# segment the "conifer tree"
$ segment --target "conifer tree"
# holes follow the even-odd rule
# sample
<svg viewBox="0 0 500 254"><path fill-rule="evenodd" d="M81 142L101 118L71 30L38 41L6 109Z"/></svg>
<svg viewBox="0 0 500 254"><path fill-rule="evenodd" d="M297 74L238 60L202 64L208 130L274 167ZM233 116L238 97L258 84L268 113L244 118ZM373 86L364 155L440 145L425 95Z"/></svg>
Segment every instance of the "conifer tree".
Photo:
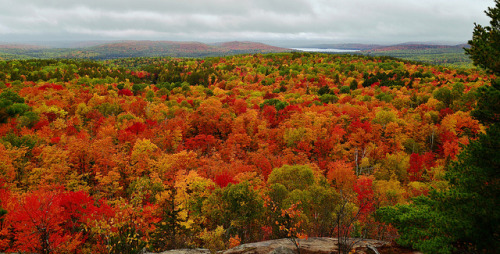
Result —
<svg viewBox="0 0 500 254"><path fill-rule="evenodd" d="M474 65L476 65L489 70L498 76L500 72L500 0L495 0L495 7L491 8L484 12L491 18L490 26L483 26L476 24L473 33L473 38L467 42L470 46L470 49L465 49L466 54L470 56L473 61Z"/></svg>
<svg viewBox="0 0 500 254"><path fill-rule="evenodd" d="M458 251L465 253L498 253L500 249L500 211L498 207L500 200L500 142L500 125L498 121L500 113L500 83L498 78L491 83L479 89L478 95L479 99L477 107L472 113L475 118L484 124L489 126L485 134L481 135L478 140L471 142L448 168L445 178L449 183L449 189L445 191L432 191L429 196L420 196L414 199L412 204L383 207L377 211L377 218L382 221L390 223L399 230L400 237L397 241L402 245L409 246L427 253L450 253ZM469 43L472 47L466 51L477 65L487 69L496 75L500 73L500 1L496 0L496 8L488 8L487 15L492 18L490 27L483 27L477 24L474 30L473 38Z"/></svg>

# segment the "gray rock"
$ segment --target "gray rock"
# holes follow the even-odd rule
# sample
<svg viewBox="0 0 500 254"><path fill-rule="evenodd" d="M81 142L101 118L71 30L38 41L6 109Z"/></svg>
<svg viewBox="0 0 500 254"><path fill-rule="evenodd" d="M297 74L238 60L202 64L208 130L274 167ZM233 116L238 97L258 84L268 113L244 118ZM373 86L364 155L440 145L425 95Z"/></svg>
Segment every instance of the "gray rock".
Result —
<svg viewBox="0 0 500 254"><path fill-rule="evenodd" d="M288 239L278 239L276 240L272 240L260 242L245 244L236 247L222 252L222 254L268 254L278 248L286 248L293 251L294 254L297 254L295 245ZM337 238L318 237L310 237L312 238L298 240L301 254L329 254L338 252ZM356 242L354 246L355 249L360 252L366 250L368 245L376 248L380 248L384 246L389 246L388 242L366 239L350 239Z"/></svg>
<svg viewBox="0 0 500 254"><path fill-rule="evenodd" d="M297 251L295 250L293 250L287 247L281 246L279 246L279 247L268 253L271 254L297 254Z"/></svg>
<svg viewBox="0 0 500 254"><path fill-rule="evenodd" d="M243 244L228 250L218 252L218 254L297 254L296 247L290 239L279 239L275 240L271 240L253 243ZM338 253L337 238L317 237L312 237L307 239L299 239L298 241L300 248L300 254L325 254ZM355 241L354 249L356 249L356 253L373 253L373 251L368 250L367 246L371 246L378 249L389 245L388 242L366 239L350 239L351 241ZM172 250L163 252L159 254L210 254L209 249L181 249L177 250Z"/></svg>
<svg viewBox="0 0 500 254"><path fill-rule="evenodd" d="M212 253L209 251L211 250L198 248L196 249L182 249L170 250L159 253L157 254L208 254ZM148 254L154 254L152 253L145 253Z"/></svg>

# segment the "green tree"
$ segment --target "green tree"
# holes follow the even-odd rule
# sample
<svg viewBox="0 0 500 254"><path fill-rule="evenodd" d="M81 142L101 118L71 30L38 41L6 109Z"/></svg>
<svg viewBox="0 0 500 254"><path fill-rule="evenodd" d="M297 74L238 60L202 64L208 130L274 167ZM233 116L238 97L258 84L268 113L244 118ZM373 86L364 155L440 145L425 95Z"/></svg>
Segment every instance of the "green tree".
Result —
<svg viewBox="0 0 500 254"><path fill-rule="evenodd" d="M499 113L500 87L496 82L491 86L487 86L481 89L479 94L481 98L489 98L483 103L479 103L477 108L472 114L485 124L491 124L485 135L481 135L478 140L471 142L458 157L458 161L452 163L445 176L450 185L449 189L441 192L433 191L428 197L422 196L415 198L412 204L381 208L377 212L378 220L390 223L399 230L400 237L397 241L401 245L410 246L428 253L449 253L458 249L481 253L497 253L500 248L500 211L498 207L500 200L500 179L499 175L500 163L500 126L497 120Z"/></svg>
<svg viewBox="0 0 500 254"><path fill-rule="evenodd" d="M400 237L395 241L400 245L414 248L429 253L434 253L438 254L445 253L450 253L451 249L452 239L443 231L444 221L447 221L446 218L442 217L439 211L433 208L437 203L434 199L424 196L420 196L413 199L413 203L406 205L399 205L381 208L376 211L376 218L381 221L391 224L398 229Z"/></svg>
<svg viewBox="0 0 500 254"><path fill-rule="evenodd" d="M0 226L3 226L4 217L7 213L7 211L1 207L0 208Z"/></svg>
<svg viewBox="0 0 500 254"><path fill-rule="evenodd" d="M428 197L422 196L416 198L412 204L381 208L377 212L379 219L392 224L399 230L400 238L397 243L406 246L410 246L428 253L449 253L454 249L465 249L476 252L494 253L500 249L500 212L497 206L500 201L500 179L498 174L500 167L500 129L498 124L494 124L488 130L486 134L481 136L478 140L471 143L460 155L458 161L453 163L444 177L450 182L449 190L441 192L433 191Z"/></svg>
<svg viewBox="0 0 500 254"><path fill-rule="evenodd" d="M328 185L326 178L319 175L315 175L313 170L308 165L285 165L281 167L274 169L270 175L267 182L269 187L268 195L270 199L271 212L269 217L275 236L280 237L287 237L288 232L283 236L284 232L278 228L281 225L297 227L298 232L306 232L311 236L330 236L335 222L333 211L338 202L339 198L338 193ZM291 218L282 217L284 213L293 211L297 213L291 222L286 220Z"/></svg>
<svg viewBox="0 0 500 254"><path fill-rule="evenodd" d="M473 33L473 38L467 42L470 46L470 49L465 49L466 54L470 56L474 64L486 69L498 75L500 74L500 0L495 0L495 8L489 8L485 12L487 16L491 18L490 26L483 26L476 24Z"/></svg>
<svg viewBox="0 0 500 254"><path fill-rule="evenodd" d="M5 90L0 95L0 123L5 123L9 117L12 117L18 114L22 114L29 110L29 106L23 103L26 101L16 93L10 90Z"/></svg>
<svg viewBox="0 0 500 254"><path fill-rule="evenodd" d="M218 226L222 226L227 233L227 239L230 236L238 235L243 242L249 242L257 240L259 236L258 223L262 218L264 210L264 202L260 196L248 182L243 182L236 184L230 184L224 188L217 188L212 194L203 204L204 211L213 225L214 230Z"/></svg>
<svg viewBox="0 0 500 254"><path fill-rule="evenodd" d="M268 183L270 186L277 183L281 184L286 187L287 191L292 191L297 189L302 190L306 189L308 186L313 185L315 181L314 176L312 169L305 165L285 165L281 167L273 170L268 179Z"/></svg>
<svg viewBox="0 0 500 254"><path fill-rule="evenodd" d="M498 78L495 80L493 80L491 86L485 85L478 89L477 97L480 98L477 102L476 109L471 113L473 117L479 120L484 124L489 124L498 123L500 120L500 79Z"/></svg>
<svg viewBox="0 0 500 254"><path fill-rule="evenodd" d="M376 213L378 220L390 223L398 229L400 236L398 243L405 246L410 246L428 253L450 253L458 250L469 253L498 253L500 249L500 211L498 207L500 200L500 179L499 175L500 163L500 126L499 122L500 108L500 81L497 77L490 85L485 85L478 90L478 103L476 108L471 114L485 125L490 125L485 134L480 136L478 140L471 142L458 157L458 161L452 163L448 168L445 178L449 183L449 189L441 192L432 191L429 196L422 196L415 198L411 204L380 208ZM475 64L487 69L497 75L500 73L500 1L496 0L496 8L488 8L487 15L492 18L490 27L483 27L477 24L474 30L473 39L468 43L472 46L467 52Z"/></svg>

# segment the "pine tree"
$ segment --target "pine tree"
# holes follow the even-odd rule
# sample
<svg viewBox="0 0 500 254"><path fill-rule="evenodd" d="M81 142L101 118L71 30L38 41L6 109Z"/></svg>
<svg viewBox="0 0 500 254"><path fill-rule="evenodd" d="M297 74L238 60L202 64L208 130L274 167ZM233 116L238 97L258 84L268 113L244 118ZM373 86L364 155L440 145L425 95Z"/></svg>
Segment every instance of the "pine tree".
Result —
<svg viewBox="0 0 500 254"><path fill-rule="evenodd" d="M445 191L432 191L429 196L420 196L414 199L412 204L384 207L378 210L376 214L379 220L391 224L399 230L400 238L396 241L402 245L412 247L428 253L450 253L456 251L463 251L463 253L500 253L500 211L498 207L500 200L500 133L500 81L497 77L490 85L486 85L479 90L478 95L479 99L477 107L471 114L483 124L490 125L485 134L481 135L478 140L471 142L448 168L445 179L449 181L449 189ZM490 27L483 27L477 24L474 30L473 38L469 43L472 47L466 51L471 57L475 64L487 69L496 75L500 74L500 0L495 0L496 8L488 8L487 15L492 18Z"/></svg>
<svg viewBox="0 0 500 254"><path fill-rule="evenodd" d="M473 61L474 65L476 65L489 70L498 76L500 72L500 0L495 0L495 8L489 8L485 12L491 19L490 26L483 26L476 24L473 33L473 38L467 42L470 46L470 49L465 49L466 54L470 56Z"/></svg>

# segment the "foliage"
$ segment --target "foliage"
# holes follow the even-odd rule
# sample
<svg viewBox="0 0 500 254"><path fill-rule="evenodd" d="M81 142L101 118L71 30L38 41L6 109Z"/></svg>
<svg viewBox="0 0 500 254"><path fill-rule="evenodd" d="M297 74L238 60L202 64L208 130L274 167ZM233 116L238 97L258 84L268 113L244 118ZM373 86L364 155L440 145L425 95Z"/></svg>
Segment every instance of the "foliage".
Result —
<svg viewBox="0 0 500 254"><path fill-rule="evenodd" d="M215 250L241 243L284 237L365 237L382 238L391 230L373 220L373 211L381 206L408 202L410 197L428 193L430 188L446 189L445 168L456 159L463 146L473 142L495 118L496 85L489 86L493 77L479 70L463 70L427 65L390 58L358 56L296 53L258 54L198 59L188 58L134 58L99 61L77 60L22 60L0 61L0 92L3 108L0 126L0 176L5 184L0 189L0 201L5 213L0 231L0 252L44 252L46 247L27 236L45 235L20 212L23 205L50 224L49 251L86 253L160 251L176 248L210 247ZM58 219L43 217L40 209L52 212ZM481 123L471 117L471 112L481 118Z"/></svg>
<svg viewBox="0 0 500 254"><path fill-rule="evenodd" d="M498 184L499 180L497 172L500 165L500 158L497 153L500 139L498 125L496 124L489 128L486 135L482 135L479 140L471 143L460 155L458 161L453 163L446 174L446 178L450 184L450 189L442 192L433 191L429 197L421 196L414 199L412 204L381 208L377 212L381 220L393 224L399 231L401 237L398 241L401 245L408 246L430 253L449 253L456 248L460 249L464 248L479 252L493 252L498 249L498 238L500 227L500 214L496 208L500 189Z"/></svg>
<svg viewBox="0 0 500 254"><path fill-rule="evenodd" d="M228 235L234 236L236 235L243 241L250 241L257 238L256 226L262 218L263 212L263 201L251 188L248 182L244 182L237 184L229 184L226 188L217 190L210 196L206 202L207 208L213 208L208 211L208 218L216 225L221 225Z"/></svg>
<svg viewBox="0 0 500 254"><path fill-rule="evenodd" d="M478 97L482 99L477 102L477 106L475 110L471 112L471 115L483 123L488 124L498 123L500 120L500 84L500 78L491 81L491 86L485 85L478 89Z"/></svg>
<svg viewBox="0 0 500 254"><path fill-rule="evenodd" d="M450 221L433 208L438 203L434 200L424 196L419 196L413 200L412 205L397 205L394 207L384 207L377 210L378 219L391 224L397 228L400 236L397 240L397 243L423 251L426 253L450 253L453 240L449 237L448 233L442 229Z"/></svg>
<svg viewBox="0 0 500 254"><path fill-rule="evenodd" d="M495 7L489 7L487 11L485 11L486 15L491 18L490 22L490 26L482 26L475 23L472 40L469 40L470 49L465 49L466 54L470 56L474 64L490 71L496 75L500 75L500 53L500 1L495 0Z"/></svg>
<svg viewBox="0 0 500 254"><path fill-rule="evenodd" d="M285 165L280 168L273 170L268 179L268 183L271 185L276 184L282 184L288 191L299 190L303 190L310 185L314 184L314 180L315 182L313 171L309 167L305 166L297 166Z"/></svg>
<svg viewBox="0 0 500 254"><path fill-rule="evenodd" d="M25 46L19 47L14 46L10 47L0 47L0 56L4 59L54 59L69 58L92 59L112 59L128 57L152 57L159 56L182 57L201 57L242 54L280 52L286 52L291 50L258 43L246 42L228 42L215 45L204 44L197 42L150 41L129 41L127 42L122 42L106 43L101 45L79 48L46 48Z"/></svg>
<svg viewBox="0 0 500 254"><path fill-rule="evenodd" d="M466 48L464 51L463 45L451 46L430 46L424 45L424 47L419 48L412 47L404 48L392 47L381 50L371 50L365 51L365 53L374 56L386 56L399 58L411 61L416 61L429 64L439 65L456 68L473 68L472 62L466 54Z"/></svg>
<svg viewBox="0 0 500 254"><path fill-rule="evenodd" d="M458 160L451 163L444 177L449 183L449 188L441 191L433 190L429 196L421 196L414 198L411 204L380 208L377 212L378 219L392 224L399 230L400 236L398 242L403 245L413 247L428 253L449 253L458 251L472 253L496 253L500 248L500 213L496 207L499 202L498 196L500 192L498 172L500 165L500 157L498 153L500 141L500 126L498 122L499 106L498 100L499 94L498 79L492 80L491 85L485 85L478 90L479 97L484 98L479 101L477 107L472 113L480 122L490 125L485 134L481 134L477 140L471 141L465 149L458 156ZM466 50L476 65L484 68L497 75L499 74L499 35L500 1L495 1L497 7L488 9L486 13L491 19L491 27L475 26L473 38L469 43L472 47ZM434 92L434 97L447 105L451 105L453 95L451 91L441 88ZM422 164L433 163L429 157L426 163L420 162L425 156L414 155L410 172L418 172ZM447 131L442 134L443 139L458 132L456 128L451 128L452 132ZM446 128L453 120L445 116L442 123ZM463 89L457 83L453 90L459 91ZM443 144L443 150L447 149L451 143Z"/></svg>

